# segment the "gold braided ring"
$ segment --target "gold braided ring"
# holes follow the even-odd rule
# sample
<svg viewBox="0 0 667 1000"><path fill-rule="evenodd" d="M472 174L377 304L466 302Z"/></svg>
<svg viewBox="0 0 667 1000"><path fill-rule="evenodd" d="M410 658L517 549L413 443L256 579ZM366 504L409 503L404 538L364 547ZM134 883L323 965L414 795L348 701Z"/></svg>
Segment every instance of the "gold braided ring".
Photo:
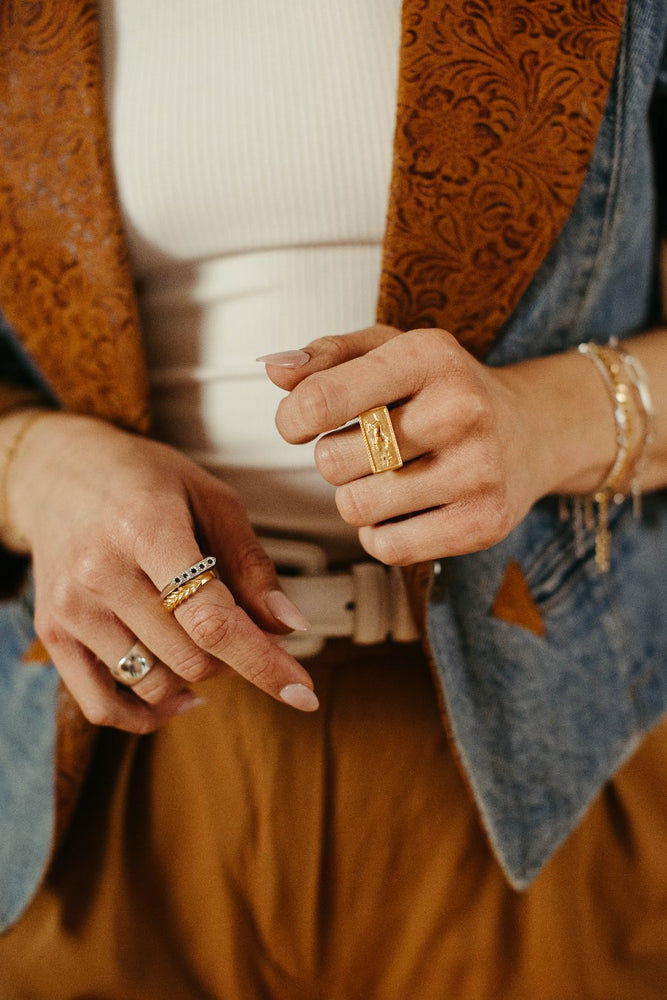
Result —
<svg viewBox="0 0 667 1000"><path fill-rule="evenodd" d="M210 570L169 592L162 600L164 607L171 612L192 596L203 586L212 580L217 578L217 574L214 571Z"/></svg>

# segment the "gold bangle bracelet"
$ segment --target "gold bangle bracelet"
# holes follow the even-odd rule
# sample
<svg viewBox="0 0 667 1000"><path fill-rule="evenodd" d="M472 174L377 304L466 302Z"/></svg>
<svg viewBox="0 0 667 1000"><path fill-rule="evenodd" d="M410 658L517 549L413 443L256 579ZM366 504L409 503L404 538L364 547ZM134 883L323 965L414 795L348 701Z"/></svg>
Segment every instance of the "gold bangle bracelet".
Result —
<svg viewBox="0 0 667 1000"><path fill-rule="evenodd" d="M595 559L598 570L606 573L610 567L611 534L609 528L609 508L612 503L619 503L632 494L635 513L638 514L640 493L638 471L650 437L650 416L652 408L644 371L633 357L617 349L613 340L608 346L591 343L580 344L578 350L593 362L605 383L613 409L616 443L616 453L611 467L599 487L589 497L572 497L575 540L578 549L583 549L581 538L584 527L595 532ZM594 505L597 509L597 519L594 515Z"/></svg>

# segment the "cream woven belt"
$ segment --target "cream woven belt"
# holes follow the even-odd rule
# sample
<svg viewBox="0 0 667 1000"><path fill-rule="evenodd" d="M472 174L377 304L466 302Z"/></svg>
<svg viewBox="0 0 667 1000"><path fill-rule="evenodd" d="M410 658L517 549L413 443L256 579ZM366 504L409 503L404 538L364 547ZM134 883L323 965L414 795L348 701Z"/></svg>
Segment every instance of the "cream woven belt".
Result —
<svg viewBox="0 0 667 1000"><path fill-rule="evenodd" d="M347 637L358 645L375 645L390 639L396 642L407 643L418 640L418 633L410 608L401 570L372 561L352 564L347 571L329 571L325 551L315 544L293 540L262 538L262 544L277 567L280 581L285 592L296 604L312 625L308 633L293 633L280 641L296 658L314 656L323 649L327 638Z"/></svg>

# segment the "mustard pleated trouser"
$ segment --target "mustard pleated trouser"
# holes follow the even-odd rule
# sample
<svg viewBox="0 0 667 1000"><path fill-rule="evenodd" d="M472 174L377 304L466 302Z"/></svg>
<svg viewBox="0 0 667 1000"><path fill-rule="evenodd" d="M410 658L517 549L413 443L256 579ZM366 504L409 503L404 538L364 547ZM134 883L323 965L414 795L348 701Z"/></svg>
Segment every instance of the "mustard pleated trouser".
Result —
<svg viewBox="0 0 667 1000"><path fill-rule="evenodd" d="M662 1000L667 994L667 728L659 727L595 802L587 817L525 894L509 889L491 853L446 738L429 669L415 647L365 651L336 642L312 667L322 709L307 716L280 705L236 678L204 684L209 704L142 739L105 730L70 832L39 894L17 926L0 940L1 1000L508 1000Z"/></svg>

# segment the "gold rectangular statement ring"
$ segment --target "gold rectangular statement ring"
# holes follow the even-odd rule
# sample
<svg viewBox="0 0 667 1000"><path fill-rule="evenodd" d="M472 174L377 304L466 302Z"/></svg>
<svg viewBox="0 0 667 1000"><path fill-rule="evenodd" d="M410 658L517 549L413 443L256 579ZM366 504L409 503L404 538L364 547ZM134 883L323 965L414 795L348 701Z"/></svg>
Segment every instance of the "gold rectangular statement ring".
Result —
<svg viewBox="0 0 667 1000"><path fill-rule="evenodd" d="M358 418L370 461L373 474L399 469L403 464L388 409L384 406L379 406L361 413Z"/></svg>

